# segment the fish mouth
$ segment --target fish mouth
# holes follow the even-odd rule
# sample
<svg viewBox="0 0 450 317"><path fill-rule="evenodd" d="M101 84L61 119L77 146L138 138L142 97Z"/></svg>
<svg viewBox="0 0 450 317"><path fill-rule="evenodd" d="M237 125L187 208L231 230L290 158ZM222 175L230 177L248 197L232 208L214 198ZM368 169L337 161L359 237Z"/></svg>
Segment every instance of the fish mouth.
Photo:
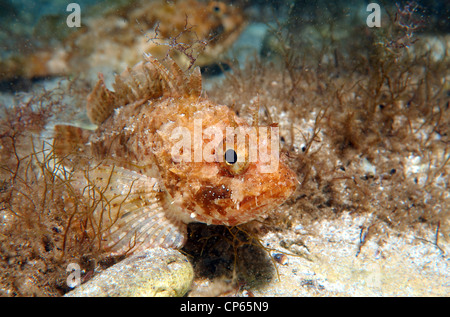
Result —
<svg viewBox="0 0 450 317"><path fill-rule="evenodd" d="M243 18L235 22L233 26L231 26L227 23L223 22L211 31L212 35L209 40L209 44L205 48L202 54L199 55L196 62L201 67L214 64L221 61L224 53L228 50L239 37L247 25L248 24Z"/></svg>
<svg viewBox="0 0 450 317"><path fill-rule="evenodd" d="M287 200L295 191L299 183L296 175L293 171L282 164L276 175L271 174L267 174L256 182L257 186L252 186L252 184L246 188L242 194L242 199L234 202L233 209L236 209L232 213L238 218L244 217L248 215L247 217L254 216L255 218L264 213L276 208Z"/></svg>
<svg viewBox="0 0 450 317"><path fill-rule="evenodd" d="M212 184L206 184L192 197L198 207L196 220L210 224L233 226L243 224L259 218L261 219L286 201L293 193L297 189L298 181L296 175L292 170L282 168L278 175L266 176L258 180L252 179L249 184L244 186L241 184L235 187L230 184L219 186L215 186Z"/></svg>
<svg viewBox="0 0 450 317"><path fill-rule="evenodd" d="M204 222L216 225L222 225L233 226L243 224L259 218L282 204L287 200L294 190L292 189L269 190L255 196L247 196L238 202L229 197L217 197L207 205L201 204L200 208L204 211L199 215L198 220Z"/></svg>
<svg viewBox="0 0 450 317"><path fill-rule="evenodd" d="M234 209L233 216L229 218L235 220L229 225L235 225L245 223L263 216L283 204L293 193L297 187L297 183L296 178L284 186L276 186L258 195L245 197L242 201L236 204Z"/></svg>
<svg viewBox="0 0 450 317"><path fill-rule="evenodd" d="M278 191L269 191L261 194L257 196L252 196L244 198L239 204L239 211L245 211L249 213L257 215L269 210L270 209L275 208L283 203L288 199L292 192L287 192L276 190Z"/></svg>

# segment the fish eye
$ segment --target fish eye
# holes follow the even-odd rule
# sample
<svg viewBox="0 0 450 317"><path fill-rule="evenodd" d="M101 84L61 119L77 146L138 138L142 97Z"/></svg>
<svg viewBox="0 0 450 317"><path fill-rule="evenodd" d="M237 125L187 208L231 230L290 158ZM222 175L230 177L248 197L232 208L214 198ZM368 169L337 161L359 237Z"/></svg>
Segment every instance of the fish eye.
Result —
<svg viewBox="0 0 450 317"><path fill-rule="evenodd" d="M226 12L226 5L225 7L224 3L214 1L210 3L209 7L212 13L217 14L220 16L221 14Z"/></svg>
<svg viewBox="0 0 450 317"><path fill-rule="evenodd" d="M237 152L232 149L228 149L225 153L225 162L229 165L234 165L237 161Z"/></svg>
<svg viewBox="0 0 450 317"><path fill-rule="evenodd" d="M225 151L224 157L223 168L230 174L235 176L236 175L240 175L247 171L247 170L249 166L248 157L244 154L246 153L238 150L237 151L233 149L229 149ZM238 162L238 154L241 158Z"/></svg>

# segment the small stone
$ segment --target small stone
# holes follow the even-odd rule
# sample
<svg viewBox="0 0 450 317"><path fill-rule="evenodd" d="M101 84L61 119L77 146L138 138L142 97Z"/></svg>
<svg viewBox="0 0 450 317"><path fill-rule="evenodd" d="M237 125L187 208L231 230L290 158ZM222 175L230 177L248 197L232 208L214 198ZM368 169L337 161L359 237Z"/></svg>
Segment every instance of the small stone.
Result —
<svg viewBox="0 0 450 317"><path fill-rule="evenodd" d="M275 260L276 261L282 265L287 265L288 263L288 258L285 254L279 253L274 254L273 256Z"/></svg>
<svg viewBox="0 0 450 317"><path fill-rule="evenodd" d="M131 256L97 275L86 283L81 285L64 296L71 297L157 297L181 296L185 295L190 288L194 275L192 266L185 256L178 251L173 249L154 248Z"/></svg>

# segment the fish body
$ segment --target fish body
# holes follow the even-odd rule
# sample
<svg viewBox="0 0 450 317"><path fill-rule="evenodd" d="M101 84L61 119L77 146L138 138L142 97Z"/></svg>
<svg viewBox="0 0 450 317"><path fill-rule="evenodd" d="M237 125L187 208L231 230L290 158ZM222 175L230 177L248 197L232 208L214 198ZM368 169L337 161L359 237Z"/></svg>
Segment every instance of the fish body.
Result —
<svg viewBox="0 0 450 317"><path fill-rule="evenodd" d="M51 49L42 49L0 61L0 79L8 79L20 76L27 78L84 73L90 74L90 70L120 72L129 65L134 65L140 61L143 53L149 53L158 58L163 58L177 44L185 49L184 53L172 54L180 65L189 65L192 61L192 56L196 57L196 65L205 66L219 62L238 37L245 26L244 16L238 8L215 1L206 2L194 0L162 1L153 1L141 0L94 17L86 17L82 15L82 27L68 36L62 43L56 45L52 43Z"/></svg>
<svg viewBox="0 0 450 317"><path fill-rule="evenodd" d="M128 250L159 245L169 247L181 247L186 239L186 224L193 222L232 226L263 218L290 196L298 184L295 174L285 164L283 155L279 155L277 135L268 127L262 128L250 125L225 105L218 105L202 96L200 69L184 72L171 58L162 63L149 54L145 61L117 76L113 91L108 90L101 78L88 98L87 111L90 119L99 126L94 132L68 126L57 126L54 146L55 152L65 156L69 153L84 153L90 166L89 171L74 176L72 182L74 187L81 188L88 196L97 191L108 203L97 208L96 214L101 216L105 230L101 238L108 242L105 249L120 253Z"/></svg>

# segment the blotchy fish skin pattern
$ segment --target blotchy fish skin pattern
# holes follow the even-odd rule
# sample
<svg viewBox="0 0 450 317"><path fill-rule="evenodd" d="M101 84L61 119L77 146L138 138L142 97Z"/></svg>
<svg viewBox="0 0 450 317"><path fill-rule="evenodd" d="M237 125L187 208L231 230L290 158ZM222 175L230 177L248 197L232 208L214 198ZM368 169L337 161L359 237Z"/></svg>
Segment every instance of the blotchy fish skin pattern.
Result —
<svg viewBox="0 0 450 317"><path fill-rule="evenodd" d="M117 253L154 246L181 247L186 239L186 223L201 222L208 224L234 226L267 216L290 196L298 185L295 173L286 165L284 155L274 156L279 152L271 148L275 137L267 129L253 135L258 143L266 146L271 159L277 160L277 169L266 173L263 168L268 164L260 160L260 154L255 161L249 159L249 147L227 140L226 128L233 128L238 139L240 134L252 129L260 131L237 116L229 107L215 104L201 95L201 76L198 68L184 72L171 58L161 62L149 55L145 61L117 76L113 92L107 89L101 79L88 98L87 111L92 121L98 125L98 129L89 135L82 129L64 126L56 126L55 151L61 153L73 152L78 134L78 148L88 158L89 176L74 173L74 183L80 188L97 188L109 203L98 207L96 219L105 229L101 236L105 243L105 249ZM223 158L226 150L233 150L239 160L235 162L229 162ZM201 147L200 160L195 160L199 142ZM189 140L186 144L193 147L179 147L181 140ZM64 136L72 136L72 140L64 140ZM202 157L210 153L209 160ZM202 132L198 140L198 129ZM217 131L216 135L206 131Z"/></svg>

